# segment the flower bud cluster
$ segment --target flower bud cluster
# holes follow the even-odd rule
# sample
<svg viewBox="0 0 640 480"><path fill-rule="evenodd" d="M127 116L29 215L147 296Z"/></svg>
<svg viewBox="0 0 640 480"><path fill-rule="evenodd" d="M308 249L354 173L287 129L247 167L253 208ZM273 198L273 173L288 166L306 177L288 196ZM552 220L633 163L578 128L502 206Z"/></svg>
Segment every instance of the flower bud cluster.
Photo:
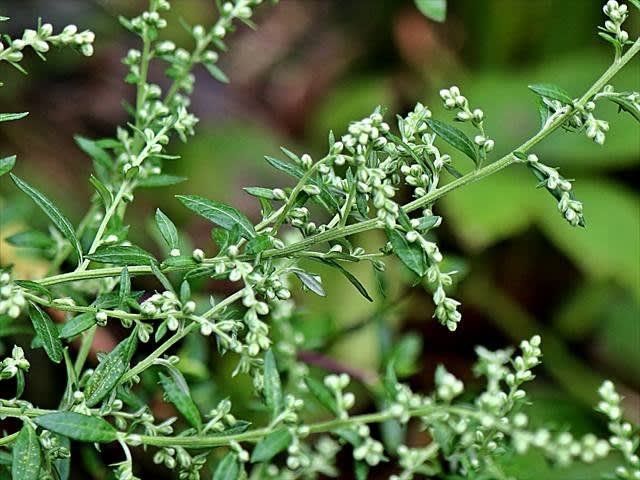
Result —
<svg viewBox="0 0 640 480"><path fill-rule="evenodd" d="M196 306L194 301L188 301L183 304L173 292L169 291L165 291L162 293L156 293L150 297L141 304L141 313L148 318L161 317L166 319L163 322L169 331L177 331L181 324L181 318L185 315L189 315L194 313Z"/></svg>
<svg viewBox="0 0 640 480"><path fill-rule="evenodd" d="M398 460L399 465L404 470L399 474L394 474L389 477L389 480L411 480L414 478L414 474L419 472L419 471L434 455L434 451L428 448L410 448L405 445L400 445L397 450Z"/></svg>
<svg viewBox="0 0 640 480"><path fill-rule="evenodd" d="M11 281L11 276L9 272L5 271L1 271L0 276L0 315L6 315L14 319L19 317L26 305L26 301L22 289Z"/></svg>
<svg viewBox="0 0 640 480"><path fill-rule="evenodd" d="M435 375L436 393L438 398L446 402L450 402L455 398L463 393L464 389L464 385L462 381L458 380L454 375L448 372L444 366L439 365L436 371Z"/></svg>
<svg viewBox="0 0 640 480"><path fill-rule="evenodd" d="M79 32L77 26L73 25L66 26L63 31L56 35L53 34L53 28L51 24L46 23L40 25L37 30L27 29L23 32L22 38L11 40L7 47L0 41L0 61L7 61L14 64L19 63L24 58L23 51L26 47L30 47L40 55L47 53L51 45L56 46L71 46L77 48L84 56L92 56L94 51L93 44L96 35L90 30Z"/></svg>
<svg viewBox="0 0 640 480"><path fill-rule="evenodd" d="M460 313L457 309L460 303L454 299L447 296L445 288L451 285L453 280L451 275L456 272L443 273L440 269L440 264L443 258L436 243L429 241L421 234L414 230L410 230L405 236L408 242L413 243L418 242L420 246L425 253L429 266L426 276L428 282L434 287L433 300L436 307L434 315L442 325L444 325L451 331L455 331L462 317Z"/></svg>
<svg viewBox="0 0 640 480"><path fill-rule="evenodd" d="M583 214L583 206L581 202L575 199L572 189L572 184L570 180L566 179L559 174L558 170L541 163L536 155L532 154L527 157L528 166L538 178L540 178L544 187L558 200L558 208L564 218L573 226L584 226L585 222Z"/></svg>
<svg viewBox="0 0 640 480"><path fill-rule="evenodd" d="M11 357L7 357L0 362L0 380L6 380L15 377L19 370L26 372L30 369L30 362L25 358L23 349L21 347L14 345Z"/></svg>
<svg viewBox="0 0 640 480"><path fill-rule="evenodd" d="M399 384L395 385L396 392L392 403L388 406L388 411L403 424L407 423L411 417L411 411L431 404L431 400L428 398L413 392L411 390L407 385Z"/></svg>
<svg viewBox="0 0 640 480"><path fill-rule="evenodd" d="M466 97L461 94L460 90L457 86L453 86L448 89L444 89L440 90L440 96L444 103L444 107L449 110L457 110L456 119L461 122L470 122L478 129L479 134L474 137L474 142L485 154L491 152L495 146L494 141L486 136L483 124L484 118L484 112L478 108L472 110Z"/></svg>
<svg viewBox="0 0 640 480"><path fill-rule="evenodd" d="M608 0L602 10L609 19L605 21L604 30L613 35L618 42L623 45L629 40L628 32L622 29L622 26L628 16L628 9L626 4L621 4L615 0Z"/></svg>
<svg viewBox="0 0 640 480"><path fill-rule="evenodd" d="M636 426L635 429L631 424L623 419L622 398L611 381L605 381L598 390L601 400L597 406L597 410L606 415L609 420L609 429L612 435L609 440L611 446L620 452L625 460L625 464L617 467L615 472L618 478L626 480L635 480L640 479L640 458L638 455L638 446L640 443L640 435Z"/></svg>
<svg viewBox="0 0 640 480"><path fill-rule="evenodd" d="M348 410L354 406L355 402L355 397L353 393L344 391L348 386L350 382L350 378L348 374L343 373L338 375L333 374L329 375L324 378L324 384L333 394L336 401L336 406L338 413L338 417L341 419L345 419L349 417Z"/></svg>
<svg viewBox="0 0 640 480"><path fill-rule="evenodd" d="M353 456L355 460L360 461L364 460L369 466L375 466L385 459L384 452L384 448L382 444L370 436L370 428L364 424L356 427L356 432L363 442L353 450Z"/></svg>

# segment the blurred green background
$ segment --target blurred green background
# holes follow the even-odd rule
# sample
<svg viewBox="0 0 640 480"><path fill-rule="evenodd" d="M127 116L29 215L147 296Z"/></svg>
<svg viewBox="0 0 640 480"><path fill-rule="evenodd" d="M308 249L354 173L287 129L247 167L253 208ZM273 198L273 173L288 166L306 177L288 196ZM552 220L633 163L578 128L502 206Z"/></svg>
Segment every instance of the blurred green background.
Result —
<svg viewBox="0 0 640 480"><path fill-rule="evenodd" d="M564 176L576 179L575 192L585 206L588 228L575 230L561 220L554 202L524 168L513 167L489 179L448 196L435 208L445 219L438 233L440 248L460 272L456 295L462 302L463 323L454 334L433 322L430 295L399 266L389 260L386 298L380 294L373 273L365 266L355 268L377 300L369 304L338 274L320 269L329 298L300 295L301 327L307 334L307 352L319 352L356 370L365 379L375 378L380 365L393 356L407 380L417 389L429 389L438 362L472 385L473 347L479 343L496 349L541 332L545 356L539 380L531 389L537 423L602 431L603 423L590 409L602 378L613 378L625 394L630 418L640 420L640 205L637 188L640 177L640 130L631 117L604 106L600 115L612 123L606 144L600 148L582 135L556 132L535 150L546 163L560 167ZM488 135L496 140L495 159L531 136L539 125L534 96L527 88L529 83L552 82L579 96L608 65L613 53L596 35L596 26L604 20L597 0L452 0L444 25L423 18L410 0L282 0L278 6L260 8L256 33L242 27L230 40L230 51L220 63L232 82L223 86L199 70L192 110L201 118L194 141L173 147L183 158L166 166L167 172L190 177L187 183L165 190L140 191L129 214L132 240L156 252L151 215L158 206L179 222L199 247L210 243L208 226L186 213L171 197L176 193L198 194L229 203L257 218L259 205L241 189L247 185L280 186L288 182L265 164L263 154L277 155L279 145L314 155L324 151L328 129L343 133L349 121L368 115L379 103L392 115L406 111L418 100L442 116L438 90L456 83L471 102L485 111ZM54 53L45 64L32 54L26 64L29 77L2 65L1 111L31 111L24 121L4 123L0 129L0 153L18 153L17 172L54 199L77 221L88 204L90 162L74 144L74 133L93 138L112 135L116 126L127 121L121 99L132 99L133 90L121 81L126 72L119 60L137 41L119 26L116 16L139 13L146 2L113 0L1 0L0 13L13 19L2 27L14 35L37 22L39 16L59 27L71 22L97 31L96 55L88 60L74 53ZM227 367L196 339L185 346L192 360L182 367L197 382L196 399L205 411L227 392L214 374L222 375ZM11 203L19 214L0 214L2 239L29 224L45 221L5 178L0 185L0 206ZM611 465L550 471L543 460L532 454L511 468L526 467L525 479L594 479ZM175 0L171 16L206 25L216 17L212 0ZM32 399L58 391L57 376L44 361L30 373ZM40 260L19 255L6 244L0 244L1 264L14 263L23 277L44 269ZM640 69L637 60L615 79L616 89L640 89ZM84 477L105 478L103 463L86 453ZM189 39L176 21L167 33L184 44ZM205 293L224 293L226 285L204 284ZM249 398L249 382L236 386L238 398ZM639 15L632 15L628 30L637 36ZM212 355L214 381L202 378ZM160 68L150 73L153 81L166 85ZM372 234L363 241L374 246L384 241Z"/></svg>

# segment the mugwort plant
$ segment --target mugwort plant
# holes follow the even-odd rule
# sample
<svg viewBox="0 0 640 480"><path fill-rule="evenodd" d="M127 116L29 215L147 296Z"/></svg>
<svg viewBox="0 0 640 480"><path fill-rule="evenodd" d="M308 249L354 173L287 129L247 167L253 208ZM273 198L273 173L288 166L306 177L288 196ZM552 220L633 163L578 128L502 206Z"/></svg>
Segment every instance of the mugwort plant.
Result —
<svg viewBox="0 0 640 480"><path fill-rule="evenodd" d="M363 261L383 273L387 256L395 255L414 276L427 282L432 292L434 318L453 333L462 320L460 303L450 295L454 272L447 271L433 233L444 220L433 207L444 195L508 168L528 168L539 184L552 195L563 221L584 228L588 213L574 193L573 183L534 152L538 143L559 129L585 134L598 145L604 144L611 125L598 117L598 106L609 101L640 122L640 93L616 90L613 79L640 51L640 39L633 39L623 28L631 9L640 8L639 0L606 1L600 36L614 47L613 63L578 97L550 83L529 86L537 96L542 126L527 141L495 159L490 120L456 85L438 92L451 117L436 119L423 103L396 119L385 118L382 108L328 136L326 155L316 158L282 148L282 156L265 160L285 175L281 188L245 187L261 206L261 217L256 224L234 207L200 196L178 195L176 201L213 224L212 243L187 251L182 233L162 210L156 210L155 225L164 243L161 258L130 242L126 211L140 187L175 185L184 179L163 172L175 137L189 142L199 122L190 109L195 67L204 66L218 81L229 81L217 64L226 40L239 22L249 25L262 0L219 1L219 17L213 26L191 26L192 47L181 47L163 36L169 0L150 0L148 9L132 19L121 18L121 25L139 40L140 47L126 53L127 81L136 92L129 123L117 128L113 137L95 140L77 137L78 146L93 160L94 171L89 180L94 190L85 217L74 225L53 201L25 179L10 173L11 181L49 218L50 231L25 230L6 239L10 244L35 250L50 261L46 277L18 278L9 265L0 271L0 316L3 321L32 326L32 348L42 348L51 361L66 370L66 384L57 409L44 409L21 398L32 367L29 347L16 345L0 365L0 379L15 386L15 396L0 399L0 418L13 418L21 427L0 437L2 477L25 480L69 478L73 443L120 445L121 461L112 467L117 480L138 479L140 458L146 455L181 479L291 479L341 476L335 458L342 449L351 457L355 476L362 479L384 461L393 466L392 479L435 478L505 479L500 458L537 448L560 468L576 461L590 463L616 452L619 465L611 474L618 479L640 479L638 428L625 420L620 397L611 381L603 383L597 408L609 421L610 438L529 427L526 387L542 359L542 339L537 335L520 343L519 348L491 351L478 346L474 372L485 380L485 388L476 395L442 365L436 371L434 392L415 392L398 380L392 363L380 378L376 411L354 414L353 378L339 371L317 379L297 354L304 337L292 319L296 311L292 293L299 288L324 297L322 278L302 266L314 262L337 269L367 300L372 298L348 266ZM248 376L267 420L255 426L238 415L236 406L228 398L204 412L194 400L176 347L190 336L210 337L216 355L231 357L235 364L234 378ZM42 21L19 38L1 37L0 60L22 71L21 61L31 50L43 58L52 47L72 48L89 57L93 53L94 33L70 25L60 30ZM100 354L96 366L86 365L97 331L117 324L127 332L114 349ZM232 282L235 292L204 304L191 285L202 278ZM158 419L143 388L144 382L157 386L177 415ZM413 421L428 433L429 443L417 445L401 433ZM151 63L165 65L168 89L148 80ZM382 230L388 240L372 249L360 242L364 232ZM383 442L376 425L394 426L400 432L396 443ZM145 276L157 279L156 292L136 291L134 279ZM421 10L442 17L441 2L418 2ZM16 156L0 159L0 176L13 170ZM18 121L28 113L5 113L0 121ZM318 421L309 406L323 407L326 417ZM398 191L408 192L413 200L402 205ZM460 164L472 161L470 173L460 173Z"/></svg>

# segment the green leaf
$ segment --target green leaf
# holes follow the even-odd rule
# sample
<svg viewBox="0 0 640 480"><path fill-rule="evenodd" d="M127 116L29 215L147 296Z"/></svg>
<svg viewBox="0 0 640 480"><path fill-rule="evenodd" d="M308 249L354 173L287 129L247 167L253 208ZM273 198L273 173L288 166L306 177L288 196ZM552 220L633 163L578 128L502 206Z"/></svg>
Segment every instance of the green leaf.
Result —
<svg viewBox="0 0 640 480"><path fill-rule="evenodd" d="M275 200L275 197L273 193L272 189L260 187L244 187L243 190L254 197L267 199L271 200Z"/></svg>
<svg viewBox="0 0 640 480"><path fill-rule="evenodd" d="M604 98L606 98L618 105L619 109L626 112L630 114L640 123L640 109L637 108L635 104L625 98L621 97L613 96L608 96Z"/></svg>
<svg viewBox="0 0 640 480"><path fill-rule="evenodd" d="M46 287L36 282L27 280L17 280L13 282L19 286L25 289L30 290L38 294L39 295L44 296L51 300L52 294L50 290Z"/></svg>
<svg viewBox="0 0 640 480"><path fill-rule="evenodd" d="M16 156L14 155L12 156L11 156L0 159L0 176L1 176L7 173L12 170L15 165L16 160Z"/></svg>
<svg viewBox="0 0 640 480"><path fill-rule="evenodd" d="M306 385L313 396L318 400L321 405L331 412L336 415L339 413L334 395L331 392L323 383L311 377L306 376L304 379Z"/></svg>
<svg viewBox="0 0 640 480"><path fill-rule="evenodd" d="M138 181L138 186L144 188L151 188L171 186L179 184L187 180L186 177L171 175L159 174L161 175L153 175Z"/></svg>
<svg viewBox="0 0 640 480"><path fill-rule="evenodd" d="M111 264L122 266L147 266L151 263L157 262L153 255L139 247L131 245L132 246L109 246L101 247L94 253L86 256L87 258L98 263Z"/></svg>
<svg viewBox="0 0 640 480"><path fill-rule="evenodd" d="M640 0L627 0L638 9L640 10Z"/></svg>
<svg viewBox="0 0 640 480"><path fill-rule="evenodd" d="M350 272L337 262L332 260L326 260L326 264L327 263L340 271L349 281L368 301L373 302L373 298L369 294L366 289L358 279Z"/></svg>
<svg viewBox="0 0 640 480"><path fill-rule="evenodd" d="M27 112L24 112L20 113L0 113L0 122L13 121L21 119L25 117L30 113Z"/></svg>
<svg viewBox="0 0 640 480"><path fill-rule="evenodd" d="M58 363L62 360L63 354L62 344L58 335L58 330L51 318L39 307L34 303L30 303L29 313L35 331L42 342L44 349L48 356L53 362Z"/></svg>
<svg viewBox="0 0 640 480"><path fill-rule="evenodd" d="M84 391L86 406L93 407L111 392L128 368L134 349L136 337L135 331L131 336L121 342L107 355L101 361L94 371L93 375L90 376Z"/></svg>
<svg viewBox="0 0 640 480"><path fill-rule="evenodd" d="M547 83L537 84L529 85L529 89L541 96L552 100L556 100L562 103L567 105L571 105L573 101L568 92L560 87L556 85Z"/></svg>
<svg viewBox="0 0 640 480"><path fill-rule="evenodd" d="M74 139L81 150L85 152L93 161L93 166L98 178L103 182L108 183L114 166L114 162L109 154L98 142L79 136L75 136Z"/></svg>
<svg viewBox="0 0 640 480"><path fill-rule="evenodd" d="M300 280L303 284L307 288L318 295L323 297L327 295L322 287L321 278L305 271L297 268L293 268L289 270L296 275Z"/></svg>
<svg viewBox="0 0 640 480"><path fill-rule="evenodd" d="M94 326L96 323L95 314L92 312L85 312L76 316L64 323L59 333L59 337L65 339L69 339L74 337Z"/></svg>
<svg viewBox="0 0 640 480"><path fill-rule="evenodd" d="M272 247L273 246L273 242L271 237L267 235L258 235L250 240L245 247L245 251L247 254L254 255L258 254Z"/></svg>
<svg viewBox="0 0 640 480"><path fill-rule="evenodd" d="M437 136L441 138L451 146L468 156L477 166L479 163L479 159L475 145L463 132L458 129L447 124L434 119L427 119L426 121L430 128L435 132Z"/></svg>
<svg viewBox="0 0 640 480"><path fill-rule="evenodd" d="M203 64L212 77L222 83L229 84L229 78L220 68L213 64L209 63L205 63Z"/></svg>
<svg viewBox="0 0 640 480"><path fill-rule="evenodd" d="M30 423L25 422L13 446L11 472L13 479L28 480L38 480L42 461L42 455L39 438L35 430Z"/></svg>
<svg viewBox="0 0 640 480"><path fill-rule="evenodd" d="M156 211L155 217L156 223L161 234L170 249L175 249L179 247L179 238L177 229L175 225L168 216L167 216L158 208Z"/></svg>
<svg viewBox="0 0 640 480"><path fill-rule="evenodd" d="M118 436L117 430L103 419L74 412L55 412L34 418L34 422L41 427L74 440L82 442L103 443L109 443L117 440Z"/></svg>
<svg viewBox="0 0 640 480"><path fill-rule="evenodd" d="M186 382L180 373L181 381L177 383L174 378L166 376L159 372L159 378L167 399L173 404L176 408L192 426L198 430L202 429L202 421L200 413L191 396Z"/></svg>
<svg viewBox="0 0 640 480"><path fill-rule="evenodd" d="M438 22L444 22L446 18L447 8L447 0L414 0L416 6L422 14L431 19Z"/></svg>
<svg viewBox="0 0 640 480"><path fill-rule="evenodd" d="M12 179L18 188L28 195L44 212L50 219L62 234L71 244L75 249L79 258L79 264L82 260L82 249L78 240L75 234L75 230L69 221L55 205L45 196L40 192L13 174L10 174Z"/></svg>
<svg viewBox="0 0 640 480"><path fill-rule="evenodd" d="M283 451L288 447L292 440L292 438L288 428L282 428L270 433L259 442L254 449L251 456L251 461L257 463L268 462L279 453Z"/></svg>
<svg viewBox="0 0 640 480"><path fill-rule="evenodd" d="M253 226L246 216L236 209L232 207L197 196L187 196L179 195L175 197L180 201L188 208L197 214L219 225L227 230L231 230L235 225L239 225L240 229L240 233L244 238L249 239L253 238L256 234Z"/></svg>
<svg viewBox="0 0 640 480"><path fill-rule="evenodd" d="M217 467L213 476L213 480L237 480L240 476L240 464L238 460L237 454L233 452L229 452L220 462Z"/></svg>
<svg viewBox="0 0 640 480"><path fill-rule="evenodd" d="M417 242L411 243L408 242L404 234L394 229L387 228L386 233L395 253L406 266L417 275L421 277L425 275L427 270L427 265L425 255L423 250Z"/></svg>
<svg viewBox="0 0 640 480"><path fill-rule="evenodd" d="M113 196L111 192L107 188L102 181L95 176L91 175L88 181L93 185L97 192L100 196L106 209L112 204L113 200Z"/></svg>
<svg viewBox="0 0 640 480"><path fill-rule="evenodd" d="M50 236L42 232L36 230L27 231L18 233L6 238L6 242L16 247L31 248L42 250L45 250L54 246L55 242Z"/></svg>
<svg viewBox="0 0 640 480"><path fill-rule="evenodd" d="M370 467L366 461L356 461L354 464L354 472L356 480L367 480L369 477L369 473Z"/></svg>
<svg viewBox="0 0 640 480"><path fill-rule="evenodd" d="M284 401L281 382L275 358L271 349L265 353L263 372L264 378L264 393L265 401L272 413L272 417L275 418L282 411Z"/></svg>
<svg viewBox="0 0 640 480"><path fill-rule="evenodd" d="M120 276L119 299L119 303L118 307L123 308L131 292L131 281L129 271L126 265L122 270ZM155 265L155 263L152 264Z"/></svg>

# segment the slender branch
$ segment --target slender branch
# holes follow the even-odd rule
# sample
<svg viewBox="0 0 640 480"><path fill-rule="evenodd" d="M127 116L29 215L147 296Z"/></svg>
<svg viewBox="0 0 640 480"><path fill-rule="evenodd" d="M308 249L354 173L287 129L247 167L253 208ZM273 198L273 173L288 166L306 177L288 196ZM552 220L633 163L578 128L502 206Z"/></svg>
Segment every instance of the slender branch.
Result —
<svg viewBox="0 0 640 480"><path fill-rule="evenodd" d="M640 51L640 38L638 38L625 54L613 63L595 82L580 99L549 123L535 135L515 149L498 160L486 166L471 172L407 204L401 208L407 213L426 207L450 192L480 180L501 170L518 161L514 153L519 152L525 153L551 134L565 123L574 113L576 109L580 109L600 90ZM261 253L262 258L276 258L290 255L307 249L318 244L339 238L346 237L374 229L382 228L382 224L377 218L364 221L325 231L308 237L282 249L270 249ZM95 278L113 277L120 274L122 267L111 267L80 272L75 272L47 277L38 282L46 286ZM134 275L147 275L153 273L150 267L140 266L129 267L129 274ZM226 260L226 256L213 259L207 259L204 263L215 263ZM188 269L190 267L172 267L162 270L166 272ZM242 260L254 258L248 254L238 258ZM278 210L278 216L283 214Z"/></svg>

